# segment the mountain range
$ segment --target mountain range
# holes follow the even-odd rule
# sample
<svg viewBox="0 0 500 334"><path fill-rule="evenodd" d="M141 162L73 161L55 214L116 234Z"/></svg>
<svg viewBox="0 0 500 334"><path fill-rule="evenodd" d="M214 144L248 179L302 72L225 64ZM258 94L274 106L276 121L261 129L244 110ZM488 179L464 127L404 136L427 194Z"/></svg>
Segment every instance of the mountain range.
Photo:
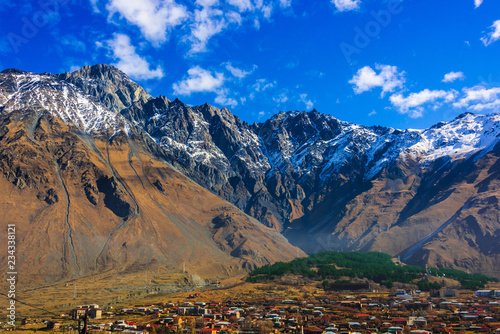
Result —
<svg viewBox="0 0 500 334"><path fill-rule="evenodd" d="M0 161L2 198L0 213L2 221L17 223L20 238L19 261L29 281L60 280L106 270L139 270L145 267L165 266L176 269L181 262L205 276L240 273L259 265L291 259L305 254L294 245L309 253L325 250L352 251L382 251L398 257L407 263L458 268L500 277L500 231L499 203L500 193L500 116L465 113L450 122L442 122L424 130L401 130L378 126L369 127L341 121L328 114L294 111L280 112L264 122L251 124L242 121L226 108L219 109L210 105L190 106L163 96L154 97L112 65L95 65L65 74L37 74L11 69L0 72Z"/></svg>

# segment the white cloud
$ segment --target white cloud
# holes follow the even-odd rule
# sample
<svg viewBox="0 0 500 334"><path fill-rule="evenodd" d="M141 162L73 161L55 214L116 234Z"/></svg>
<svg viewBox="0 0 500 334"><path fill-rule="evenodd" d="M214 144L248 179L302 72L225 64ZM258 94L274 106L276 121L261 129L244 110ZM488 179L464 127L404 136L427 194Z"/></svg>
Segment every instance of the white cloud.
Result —
<svg viewBox="0 0 500 334"><path fill-rule="evenodd" d="M238 105L238 102L235 98L229 97L230 93L229 89L222 87L227 80L222 73L209 71L204 69L199 66L196 66L189 69L187 75L180 81L173 84L174 94L188 96L194 93L215 93L214 102L224 107L234 107ZM245 103L246 99L240 99L241 103Z"/></svg>
<svg viewBox="0 0 500 334"><path fill-rule="evenodd" d="M243 12L253 10L253 6L250 0L228 0L228 3L233 6L237 7L240 12Z"/></svg>
<svg viewBox="0 0 500 334"><path fill-rule="evenodd" d="M271 16L273 9L273 4L271 3L266 4L268 5L262 5L258 7L263 15L265 17L263 18L269 19Z"/></svg>
<svg viewBox="0 0 500 334"><path fill-rule="evenodd" d="M218 94L214 100L214 102L222 106L223 107L231 107L233 108L237 106L239 104L238 103L235 99L227 97L226 94L228 92L222 92Z"/></svg>
<svg viewBox="0 0 500 334"><path fill-rule="evenodd" d="M210 39L228 29L248 23L256 29L260 28L259 18L270 19L274 8L278 6L285 9L291 5L291 0L267 0L265 3L264 0L227 0L222 4L217 0L196 0L197 7L191 16L190 31L190 35L183 39L190 43L190 55L208 51L207 45Z"/></svg>
<svg viewBox="0 0 500 334"><path fill-rule="evenodd" d="M90 0L91 6L93 10L94 13L98 13L100 12L98 7L97 4L99 0Z"/></svg>
<svg viewBox="0 0 500 334"><path fill-rule="evenodd" d="M164 74L160 65L154 70L150 69L150 64L136 53L135 47L131 45L130 39L127 35L121 34L115 34L113 39L106 41L105 45L112 53L114 58L118 60L118 62L113 64L132 78L140 80L163 78Z"/></svg>
<svg viewBox="0 0 500 334"><path fill-rule="evenodd" d="M245 71L243 70L235 67L229 62L225 63L224 64L226 68L233 76L238 78L240 79L244 78L252 73L257 67L255 64L252 69L253 70Z"/></svg>
<svg viewBox="0 0 500 334"><path fill-rule="evenodd" d="M496 20L490 28L493 30L486 36L481 38L481 40L485 46L488 46L494 42L500 39L500 20Z"/></svg>
<svg viewBox="0 0 500 334"><path fill-rule="evenodd" d="M189 48L188 56L195 54L208 51L208 43L215 36L229 29L233 29L245 25L258 29L262 18L269 20L275 8L286 10L292 6L292 0L198 0L194 1L168 0L107 0L103 2L109 14L107 21L117 23L122 21L139 28L144 38L157 48L169 39L169 35L178 27L175 31L181 41L188 44ZM100 8L98 7L100 0L89 0L94 12L99 13Z"/></svg>
<svg viewBox="0 0 500 334"><path fill-rule="evenodd" d="M489 111L499 112L500 110L500 98L499 98L487 103L478 103L469 107L468 109L478 112Z"/></svg>
<svg viewBox="0 0 500 334"><path fill-rule="evenodd" d="M110 0L106 7L110 13L110 18L117 12L120 16L124 18L130 23L139 27L144 37L155 45L158 46L167 40L167 33L174 27L182 23L188 16L187 8L178 4L173 0L143 0L139 1L121 0Z"/></svg>
<svg viewBox="0 0 500 334"><path fill-rule="evenodd" d="M458 80L464 80L465 78L465 76L463 72L450 72L446 74L445 73L444 79L441 81L447 83L452 82Z"/></svg>
<svg viewBox="0 0 500 334"><path fill-rule="evenodd" d="M81 69L83 67L81 66L75 65L71 65L70 68L69 72L73 72Z"/></svg>
<svg viewBox="0 0 500 334"><path fill-rule="evenodd" d="M257 30L261 29L260 28L260 23L258 18L254 18L253 23L254 21L254 28Z"/></svg>
<svg viewBox="0 0 500 334"><path fill-rule="evenodd" d="M289 99L289 97L285 94L287 93L282 93L277 96L273 97L273 101L279 104L286 103Z"/></svg>
<svg viewBox="0 0 500 334"><path fill-rule="evenodd" d="M272 82L270 82L266 79L258 79L254 85L253 84L253 89L258 92L264 91L268 89L272 88L276 85L276 81Z"/></svg>
<svg viewBox="0 0 500 334"><path fill-rule="evenodd" d="M306 105L306 109L309 110L313 108L314 104L311 100L307 98L309 96L306 94L300 94L300 101L304 103Z"/></svg>
<svg viewBox="0 0 500 334"><path fill-rule="evenodd" d="M458 101L453 104L454 107L461 108L466 108L470 110L477 111L489 110L496 111L500 110L500 87L487 88L481 85L478 85L471 88L464 88L462 91L464 95Z"/></svg>
<svg viewBox="0 0 500 334"><path fill-rule="evenodd" d="M280 5L282 8L286 8L291 6L291 4L292 0L280 0Z"/></svg>
<svg viewBox="0 0 500 334"><path fill-rule="evenodd" d="M356 94L360 94L364 92L369 91L377 87L381 87L382 91L381 95L384 96L388 92L392 92L399 88L403 88L406 79L404 78L405 72L398 72L397 66L383 65L376 64L375 68L379 71L378 75L370 66L366 66L358 70L357 74L348 82L354 85L353 89Z"/></svg>
<svg viewBox="0 0 500 334"><path fill-rule="evenodd" d="M340 12L347 11L355 10L359 9L359 7L361 0L331 0L331 3L333 3L338 11Z"/></svg>
<svg viewBox="0 0 500 334"><path fill-rule="evenodd" d="M270 113L265 111L260 111L257 115L254 113L253 112L254 117L256 115L258 119L258 120L262 120L270 116Z"/></svg>
<svg viewBox="0 0 500 334"><path fill-rule="evenodd" d="M235 23L238 25L242 25L243 21L243 18L238 12L234 11L230 11L225 14L226 16L227 21L230 23Z"/></svg>
<svg viewBox="0 0 500 334"><path fill-rule="evenodd" d="M376 115L378 113L374 110L373 110L367 115L371 117L372 116Z"/></svg>
<svg viewBox="0 0 500 334"><path fill-rule="evenodd" d="M449 91L424 89L423 91L416 93L411 93L409 96L405 97L401 94L395 94L390 97L390 100L393 106L397 108L398 112L402 114L408 114L412 118L417 118L422 117L424 110L423 106L430 104L430 108L435 109L441 106L444 102L449 103L453 101L456 98L457 92L453 90Z"/></svg>
<svg viewBox="0 0 500 334"><path fill-rule="evenodd" d="M188 76L182 80L178 82L173 84L174 93L176 94L189 96L191 93L204 92L217 92L221 87L226 79L222 73L212 73L204 69L199 66L195 66L188 70Z"/></svg>
<svg viewBox="0 0 500 334"><path fill-rule="evenodd" d="M228 23L224 17L224 12L218 9L210 7L210 3L204 3L202 9L196 9L194 15L195 19L191 26L191 34L188 39L192 42L190 53L198 53L207 51L207 43L213 36L218 34L227 27Z"/></svg>
<svg viewBox="0 0 500 334"><path fill-rule="evenodd" d="M474 0L475 6L475 8L478 8L483 2L483 0Z"/></svg>

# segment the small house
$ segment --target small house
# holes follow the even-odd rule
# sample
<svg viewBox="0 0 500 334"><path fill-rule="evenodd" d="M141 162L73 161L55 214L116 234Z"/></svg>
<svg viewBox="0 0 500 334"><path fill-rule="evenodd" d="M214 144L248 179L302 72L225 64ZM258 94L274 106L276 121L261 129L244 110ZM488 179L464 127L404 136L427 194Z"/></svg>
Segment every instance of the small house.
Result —
<svg viewBox="0 0 500 334"><path fill-rule="evenodd" d="M491 297L493 296L492 291L493 290L479 290L475 292L476 297Z"/></svg>

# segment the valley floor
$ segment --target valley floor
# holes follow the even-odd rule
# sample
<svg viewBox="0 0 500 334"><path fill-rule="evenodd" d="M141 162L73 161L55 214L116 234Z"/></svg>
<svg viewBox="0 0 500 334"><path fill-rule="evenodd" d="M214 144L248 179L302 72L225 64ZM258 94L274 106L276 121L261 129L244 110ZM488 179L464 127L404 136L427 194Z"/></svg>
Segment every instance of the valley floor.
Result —
<svg viewBox="0 0 500 334"><path fill-rule="evenodd" d="M254 334L287 333L294 334L381 333L446 333L451 332L468 333L500 333L500 299L476 297L474 291L449 290L448 294L457 293L453 298L432 297L427 293L418 293L407 291L411 296L397 296L395 288L388 290L379 288L355 292L325 291L318 282L290 285L273 282L267 283L244 283L243 277L214 282L214 286L193 288L196 277L180 273L161 282L155 274L150 273L149 278L144 274L133 275L122 279L99 276L30 291L24 291L18 299L27 301L32 306L20 305L17 311L16 333L32 333L36 331L76 333L77 321L71 318L71 311L80 305L98 304L103 315L98 319L89 319L89 330L101 332L115 330L142 332L200 334L204 333L219 334L231 333ZM3 321L7 317L2 307L2 331L7 331ZM489 286L488 289L499 289L500 286Z"/></svg>

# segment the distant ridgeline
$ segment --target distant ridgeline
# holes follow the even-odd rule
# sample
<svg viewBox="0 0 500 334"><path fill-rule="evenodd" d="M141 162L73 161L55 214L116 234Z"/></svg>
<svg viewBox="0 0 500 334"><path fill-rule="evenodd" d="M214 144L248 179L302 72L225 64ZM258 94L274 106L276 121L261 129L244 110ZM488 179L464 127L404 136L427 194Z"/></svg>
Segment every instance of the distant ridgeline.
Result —
<svg viewBox="0 0 500 334"><path fill-rule="evenodd" d="M331 251L313 254L308 257L295 259L289 262L278 262L272 265L263 266L252 271L247 279L248 282L257 282L276 278L288 274L296 274L315 280L338 279L343 277L356 278L365 278L392 288L394 282L417 284L420 290L425 291L442 288L438 283L432 283L427 279L428 275L451 278L459 281L462 287L470 289L483 288L489 282L498 282L497 278L490 278L480 274L469 274L459 270L430 268L426 269L418 266L402 265L396 265L389 254L377 252L362 253L358 252L336 252Z"/></svg>

